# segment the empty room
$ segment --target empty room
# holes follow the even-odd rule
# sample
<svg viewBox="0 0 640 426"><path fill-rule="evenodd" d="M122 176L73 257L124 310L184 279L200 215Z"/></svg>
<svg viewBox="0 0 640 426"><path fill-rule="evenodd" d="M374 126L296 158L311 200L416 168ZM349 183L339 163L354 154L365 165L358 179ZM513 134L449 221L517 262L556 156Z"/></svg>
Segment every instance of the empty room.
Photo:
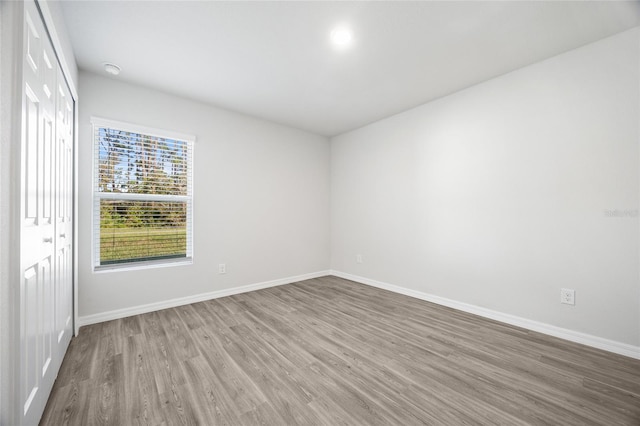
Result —
<svg viewBox="0 0 640 426"><path fill-rule="evenodd" d="M0 425L640 425L640 1L379 1L1 0L0 9Z"/></svg>

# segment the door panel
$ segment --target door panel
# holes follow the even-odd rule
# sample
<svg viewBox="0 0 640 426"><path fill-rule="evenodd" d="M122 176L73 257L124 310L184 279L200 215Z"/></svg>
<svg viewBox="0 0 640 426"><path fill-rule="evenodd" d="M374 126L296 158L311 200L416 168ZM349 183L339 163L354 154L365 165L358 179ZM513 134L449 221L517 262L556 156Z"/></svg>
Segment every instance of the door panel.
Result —
<svg viewBox="0 0 640 426"><path fill-rule="evenodd" d="M24 364L22 371L24 379L24 384L22 396L23 407L24 413L28 412L32 402L39 388L39 381L37 352L38 342L38 329L39 315L31 315L24 318L23 326L24 334L23 341L26 357L23 358ZM37 264L31 266L25 270L24 277L24 296L22 301L23 309L32 312L38 312L38 297L39 277L38 275L39 269Z"/></svg>
<svg viewBox="0 0 640 426"><path fill-rule="evenodd" d="M40 287L41 293L40 301L41 305L41 321L40 328L43 333L41 337L42 342L41 361L41 374L43 378L46 378L53 359L54 349L53 343L54 333L54 329L53 312L54 308L53 299L53 290L52 267L51 258L47 257L41 261L39 265L41 273L41 283Z"/></svg>
<svg viewBox="0 0 640 426"><path fill-rule="evenodd" d="M25 178L25 193L23 194L25 205L24 226L34 225L37 223L38 203L37 205L38 177L38 148L40 107L38 98L27 83L25 89L25 102L26 113L23 118L24 138L26 146L23 146L25 166L23 171Z"/></svg>
<svg viewBox="0 0 640 426"><path fill-rule="evenodd" d="M73 171L72 167L73 153L72 98L61 71L58 69L56 96L57 94L56 111L57 122L56 149L56 174L55 178L56 186L56 213L55 217L56 237L56 257L59 261L57 268L56 293L58 297L56 304L56 329L58 333L58 341L63 355L70 340L72 332L72 296L73 292L72 271L72 219L73 197L72 187L73 183Z"/></svg>
<svg viewBox="0 0 640 426"><path fill-rule="evenodd" d="M26 44L25 55L26 62L33 72L37 74L39 67L40 53L42 50L41 43L42 45L42 33L39 26L36 26L36 23L41 18L32 12L25 16L25 24L26 29L25 40ZM36 22L33 22L35 17Z"/></svg>
<svg viewBox="0 0 640 426"><path fill-rule="evenodd" d="M51 208L52 206L52 179L53 159L52 154L54 138L55 124L53 119L45 108L45 114L43 114L43 139L41 145L42 152L41 159L41 163L38 168L41 178L39 185L41 193L41 203L40 226L53 225ZM49 231L52 234L52 229L48 229L43 232Z"/></svg>

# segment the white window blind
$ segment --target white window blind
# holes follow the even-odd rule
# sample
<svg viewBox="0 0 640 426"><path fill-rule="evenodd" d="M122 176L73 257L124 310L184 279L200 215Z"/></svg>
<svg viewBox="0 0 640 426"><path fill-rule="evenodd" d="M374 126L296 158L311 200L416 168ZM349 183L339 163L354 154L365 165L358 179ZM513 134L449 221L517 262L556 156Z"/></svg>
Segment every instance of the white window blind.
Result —
<svg viewBox="0 0 640 426"><path fill-rule="evenodd" d="M193 243L193 137L160 130L94 118L92 122L94 143L94 193L93 216L94 266L96 270L135 266L154 265L191 260Z"/></svg>

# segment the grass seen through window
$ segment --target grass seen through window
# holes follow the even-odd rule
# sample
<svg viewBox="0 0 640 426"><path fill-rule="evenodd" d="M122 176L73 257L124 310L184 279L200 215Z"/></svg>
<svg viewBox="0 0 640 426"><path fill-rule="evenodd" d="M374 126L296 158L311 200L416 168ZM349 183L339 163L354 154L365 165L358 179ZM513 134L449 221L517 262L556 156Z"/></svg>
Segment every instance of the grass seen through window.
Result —
<svg viewBox="0 0 640 426"><path fill-rule="evenodd" d="M107 230L102 229L100 242L101 248L101 264L118 263L124 260L129 261L182 257L186 257L186 228L112 228Z"/></svg>
<svg viewBox="0 0 640 426"><path fill-rule="evenodd" d="M185 257L187 240L186 235L186 204L179 202L158 202L107 200L101 200L100 263L106 264L179 257Z"/></svg>

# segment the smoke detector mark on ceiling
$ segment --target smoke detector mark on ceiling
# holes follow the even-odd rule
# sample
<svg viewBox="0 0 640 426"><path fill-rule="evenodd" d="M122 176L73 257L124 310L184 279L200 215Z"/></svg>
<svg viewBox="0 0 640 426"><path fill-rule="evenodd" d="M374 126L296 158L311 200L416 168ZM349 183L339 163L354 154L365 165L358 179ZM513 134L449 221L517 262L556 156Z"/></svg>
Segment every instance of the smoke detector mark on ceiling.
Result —
<svg viewBox="0 0 640 426"><path fill-rule="evenodd" d="M105 72L111 75L116 76L120 74L121 70L121 69L118 65L111 63L103 63Z"/></svg>

